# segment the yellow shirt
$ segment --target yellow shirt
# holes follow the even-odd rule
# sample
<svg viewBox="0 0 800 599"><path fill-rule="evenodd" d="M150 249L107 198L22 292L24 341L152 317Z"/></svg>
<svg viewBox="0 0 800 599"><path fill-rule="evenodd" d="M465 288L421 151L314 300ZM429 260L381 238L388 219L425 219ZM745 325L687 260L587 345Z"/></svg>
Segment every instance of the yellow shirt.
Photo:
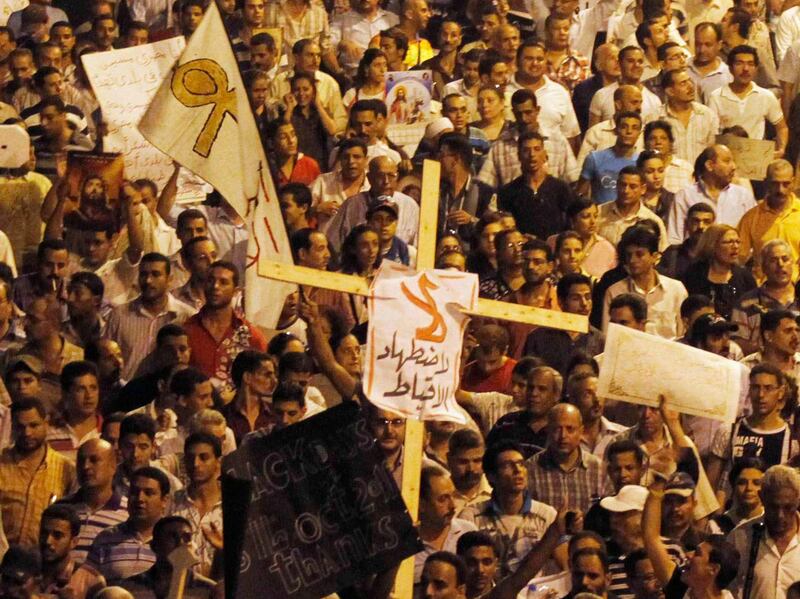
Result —
<svg viewBox="0 0 800 599"><path fill-rule="evenodd" d="M800 255L800 199L793 195L788 207L780 213L770 209L765 200L759 201L756 207L751 209L744 214L739 224L738 229L741 241L740 250L740 256L743 263L754 255L754 274L760 283L763 278L759 262L759 255L761 250L766 243L774 239L781 239L787 242L791 248L794 263L793 272L793 282L798 280L798 266L797 262Z"/></svg>
<svg viewBox="0 0 800 599"><path fill-rule="evenodd" d="M416 40L410 40L408 49L404 61L408 68L412 68L431 58L435 55L434 51L429 41L423 38L420 38Z"/></svg>

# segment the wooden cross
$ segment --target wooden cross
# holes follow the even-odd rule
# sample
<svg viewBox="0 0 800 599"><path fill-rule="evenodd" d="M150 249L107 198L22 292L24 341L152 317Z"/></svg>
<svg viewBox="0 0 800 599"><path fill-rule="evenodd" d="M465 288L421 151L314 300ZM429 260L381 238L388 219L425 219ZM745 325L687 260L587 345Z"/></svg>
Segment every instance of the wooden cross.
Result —
<svg viewBox="0 0 800 599"><path fill-rule="evenodd" d="M584 316L480 298L475 311L464 311L469 315L516 322L578 332L588 332L588 319ZM370 283L364 278L264 260L258 262L258 272L260 276L295 284L316 287L363 296L368 296ZM417 269L434 269L439 206L440 162L425 159L423 169L418 241ZM424 429L422 421L407 419L406 424L401 492L413 521L417 522L421 465L423 451ZM413 591L414 560L412 556L402 563L397 575L393 597L400 599L411 599Z"/></svg>

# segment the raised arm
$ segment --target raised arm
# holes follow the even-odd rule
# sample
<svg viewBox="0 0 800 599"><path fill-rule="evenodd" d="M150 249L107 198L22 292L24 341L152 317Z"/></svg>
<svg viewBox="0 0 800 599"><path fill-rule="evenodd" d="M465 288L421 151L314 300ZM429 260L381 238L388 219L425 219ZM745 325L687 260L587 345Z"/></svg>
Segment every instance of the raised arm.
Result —
<svg viewBox="0 0 800 599"><path fill-rule="evenodd" d="M656 575L662 585L666 585L673 575L676 565L670 556L664 543L661 538L661 517L665 483L662 479L658 479L649 486L650 492L646 501L642 518L642 531L644 539L645 548L653 566Z"/></svg>
<svg viewBox="0 0 800 599"><path fill-rule="evenodd" d="M157 212L165 221L169 222L169 216L175 201L177 194L177 182L181 166L176 162L174 162L174 168L172 173L163 188L159 197L157 207Z"/></svg>

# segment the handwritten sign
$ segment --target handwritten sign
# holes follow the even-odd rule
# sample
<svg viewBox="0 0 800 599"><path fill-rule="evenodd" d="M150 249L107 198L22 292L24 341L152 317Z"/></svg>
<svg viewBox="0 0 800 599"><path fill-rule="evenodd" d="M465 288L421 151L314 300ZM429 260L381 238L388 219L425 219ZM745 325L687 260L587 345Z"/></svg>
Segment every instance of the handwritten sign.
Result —
<svg viewBox="0 0 800 599"><path fill-rule="evenodd" d="M0 26L5 26L7 23L12 13L21 10L29 5L29 0L0 0Z"/></svg>
<svg viewBox="0 0 800 599"><path fill-rule="evenodd" d="M366 395L370 401L379 407L418 419L431 419L464 422L455 402L454 392L458 385L459 365L463 333L467 318L461 309L472 310L477 301L478 280L474 274L427 270L418 273L394 262L384 262L371 289L369 299L369 323L366 366L364 375Z"/></svg>
<svg viewBox="0 0 800 599"><path fill-rule="evenodd" d="M738 363L709 352L616 324L609 324L598 384L598 394L608 398L654 407L659 406L659 394L666 395L669 407L679 412L725 422L733 422L739 409L743 367Z"/></svg>
<svg viewBox="0 0 800 599"><path fill-rule="evenodd" d="M148 178L154 180L160 188L167 182L174 168L172 159L147 142L137 128L137 124L149 105L153 96L183 50L185 43L182 35L150 44L107 52L86 54L82 58L88 77L102 109L104 119L108 125L108 132L103 141L104 151L121 153L125 160L125 172L129 179ZM179 190L177 200L182 201L203 200L208 189L204 182L193 176L186 175L179 178Z"/></svg>
<svg viewBox="0 0 800 599"><path fill-rule="evenodd" d="M223 498L226 596L238 599L267 596L273 599L308 599L321 597L353 584L372 574L386 570L423 548L394 480L383 464L382 455L357 404L346 402L287 428L267 435L250 435L238 450L226 457L223 466Z"/></svg>
<svg viewBox="0 0 800 599"><path fill-rule="evenodd" d="M753 180L765 180L768 165L774 160L775 142L769 141L745 138L732 135L718 135L715 143L725 145L731 150L737 169L737 176Z"/></svg>

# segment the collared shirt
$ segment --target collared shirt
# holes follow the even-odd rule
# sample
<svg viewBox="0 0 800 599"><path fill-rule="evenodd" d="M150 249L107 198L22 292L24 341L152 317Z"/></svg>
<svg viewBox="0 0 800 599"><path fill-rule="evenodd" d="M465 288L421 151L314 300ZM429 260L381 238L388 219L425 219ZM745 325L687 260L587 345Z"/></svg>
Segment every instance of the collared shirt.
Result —
<svg viewBox="0 0 800 599"><path fill-rule="evenodd" d="M720 129L726 128L738 125L744 128L751 139L764 139L765 129L765 119L774 125L782 121L784 117L779 101L772 92L753 83L742 98L731 90L730 85L719 88L710 94L707 104L718 115Z"/></svg>
<svg viewBox="0 0 800 599"><path fill-rule="evenodd" d="M800 259L800 200L793 193L786 208L780 212L772 210L765 200L760 200L757 205L746 212L741 219L738 229L741 242L740 249L740 256L743 265L752 255L758 264L761 250L766 243L775 239L782 239L789 244L793 259L793 281L798 279L798 259Z"/></svg>
<svg viewBox="0 0 800 599"><path fill-rule="evenodd" d="M590 114L593 115L601 121L612 119L616 111L614 105L614 94L620 83L615 82L598 90L592 100L590 106ZM642 95L642 118L647 121L658 112L662 104L660 99L648 89L642 85L639 85Z"/></svg>
<svg viewBox="0 0 800 599"><path fill-rule="evenodd" d="M337 252L341 250L342 243L352 228L359 224L366 222L366 216L369 205L378 200L369 193L362 192L346 200L330 222L326 232L330 243ZM391 198L397 204L399 213L396 236L411 246L416 246L417 233L419 228L419 206L411 197L396 191Z"/></svg>
<svg viewBox="0 0 800 599"><path fill-rule="evenodd" d="M443 544L441 548L436 547L423 540L424 549L414 555L414 580L415 584L420 582L425 562L429 555L441 550L455 553L458 540L464 533L478 530L476 526L473 522L459 518L453 518L451 522Z"/></svg>
<svg viewBox="0 0 800 599"><path fill-rule="evenodd" d="M399 21L398 15L380 8L376 12L374 18L370 19L355 11L351 10L334 18L330 26L331 44L335 47L344 41L353 43L365 50L369 47L370 41L382 31L395 26ZM340 54L340 59L345 67L354 70L358 65L358 61L348 62L344 54Z"/></svg>
<svg viewBox="0 0 800 599"><path fill-rule="evenodd" d="M82 565L96 536L103 530L126 521L129 515L127 509L128 497L114 492L105 505L93 512L84 499L82 491L78 490L77 492L62 499L59 503L67 504L76 511L81 521L81 526L76 547L72 550L71 555L77 566Z"/></svg>
<svg viewBox="0 0 800 599"><path fill-rule="evenodd" d="M779 17L775 33L776 57L778 63L781 63L787 51L792 44L800 39L800 7L794 6L784 11L783 11Z"/></svg>
<svg viewBox="0 0 800 599"><path fill-rule="evenodd" d="M245 268L248 239L248 228L245 222L234 222L228 214L224 207L199 204L191 207L200 211L206 216L208 235L214 242L217 248L218 259L233 262L243 274ZM168 224L174 227L177 223L177 218L185 208L184 206L176 205L169 214ZM173 271L172 276L174 287L180 286L188 280L188 276L182 282L178 282Z"/></svg>
<svg viewBox="0 0 800 599"><path fill-rule="evenodd" d="M711 93L720 88L726 86L734 80L728 66L723 60L719 60L719 63L716 68L709 72L704 74L699 71L691 60L687 66L688 71L697 89L698 97L706 104Z"/></svg>
<svg viewBox="0 0 800 599"><path fill-rule="evenodd" d="M130 380L133 376L138 365L154 348L156 336L161 327L169 323L181 324L195 312L193 308L175 299L172 295L168 295L167 302L163 310L157 314L150 313L143 305L140 298L114 308L108 319L107 336L117 342L126 358L122 373L122 378Z"/></svg>
<svg viewBox="0 0 800 599"><path fill-rule="evenodd" d="M468 507L481 503L490 499L492 492L492 488L485 475L481 475L480 485L473 495L469 496L456 489L453 495L453 500L455 507L455 513L458 514Z"/></svg>
<svg viewBox="0 0 800 599"><path fill-rule="evenodd" d="M201 514L188 492L188 488L184 488L173 495L170 515L182 516L191 523L192 531L192 544L200 561L199 568L201 574L207 574L210 570L216 549L207 539L202 529L214 525L221 535L223 530L222 503L221 499L206 514Z"/></svg>
<svg viewBox="0 0 800 599"><path fill-rule="evenodd" d="M690 45L694 45L694 32L696 25L703 22L720 23L728 10L734 5L731 0L685 0L685 13L688 24L688 40Z"/></svg>
<svg viewBox="0 0 800 599"><path fill-rule="evenodd" d="M515 128L503 134L492 144L478 176L481 181L494 188L499 188L509 183L521 175L521 169L518 154L518 132ZM547 154L547 165L548 173L552 176L570 182L577 182L580 171L573 152L566 138L558 131L547 131L544 147Z"/></svg>
<svg viewBox="0 0 800 599"><path fill-rule="evenodd" d="M290 176L287 179L284 172L281 168L276 169L277 173L276 184L281 187L291 182L301 183L307 186L314 182L320 174L320 167L314 159L301 153L297 154Z"/></svg>
<svg viewBox="0 0 800 599"><path fill-rule="evenodd" d="M615 145L617 137L615 131L615 125L613 119L608 119L594 125L587 130L580 147L577 159L577 163L582 166L587 156L593 151L609 148ZM639 152L644 149L643 140L643 136L640 135L635 147L635 151Z"/></svg>
<svg viewBox="0 0 800 599"><path fill-rule="evenodd" d="M221 340L217 341L203 324L203 310L187 319L184 325L192 351L191 364L212 379L217 386L230 382L230 369L234 359L242 351L246 348L264 352L267 346L266 339L261 331L249 322L234 313L230 324Z"/></svg>
<svg viewBox="0 0 800 599"><path fill-rule="evenodd" d="M0 507L3 528L9 543L32 547L38 547L40 518L43 510L55 500L66 495L75 484L76 474L75 466L71 461L52 449L45 442L45 451L40 462L35 465L23 459L14 447L7 448L0 455Z"/></svg>
<svg viewBox="0 0 800 599"><path fill-rule="evenodd" d="M786 599L786 592L790 584L797 580L797 575L800 570L800 531L793 537L784 552L781 554L767 529L763 528L759 543L750 597L761 599ZM732 586L733 591L740 597L747 576L750 559L750 551L755 527L763 524L763 518L747 522L730 533L728 539L740 552L740 561L737 573L737 577ZM800 528L800 515L794 514L797 521Z"/></svg>
<svg viewBox="0 0 800 599"><path fill-rule="evenodd" d="M640 202L638 210L624 217L619 211L616 200L601 205L599 209L598 233L615 246L620 240L625 230L643 220L651 220L658 224L659 231L659 250L663 251L668 246L666 228L661 218Z"/></svg>
<svg viewBox="0 0 800 599"><path fill-rule="evenodd" d="M150 546L151 536L142 537L133 529L129 520L119 524L105 529L98 534L91 546L85 562L79 571L85 569L92 573L103 576L109 585L141 573L149 569L156 562L156 557Z"/></svg>
<svg viewBox="0 0 800 599"><path fill-rule="evenodd" d="M508 211L514 216L519 231L526 234L532 234L542 239L546 239L550 235L555 234L563 230L566 223L566 210L574 197L572 190L566 182L546 175L537 190L533 190L522 175L498 191L498 206L500 210Z"/></svg>
<svg viewBox="0 0 800 599"><path fill-rule="evenodd" d="M579 458L569 470L564 470L554 459L552 452L545 449L531 457L527 462L529 490L533 497L551 506L560 506L566 496L569 508L581 510L585 513L590 507L592 499L602 495L605 474L602 460L579 447Z"/></svg>
<svg viewBox="0 0 800 599"><path fill-rule="evenodd" d="M544 535L548 527L556 520L557 510L551 506L535 500L527 492L520 514L504 514L494 496L488 500L466 508L459 514L460 518L474 523L478 530L485 532L492 536L499 550L500 577L504 577L516 570L522 560Z"/></svg>
<svg viewBox="0 0 800 599"><path fill-rule="evenodd" d="M733 310L731 316L731 322L737 324L739 328L734 337L749 341L751 346L758 345L760 338L760 325L761 315L769 310L784 309L800 314L800 305L795 297L787 304L782 304L766 293L765 288L762 286L743 295L740 299L738 304Z"/></svg>
<svg viewBox="0 0 800 599"><path fill-rule="evenodd" d="M548 61L548 76L554 81L564 86L572 93L576 85L589 77L590 73L590 64L586 57L573 49L568 49L567 53L563 56L558 64L553 64Z"/></svg>
<svg viewBox="0 0 800 599"><path fill-rule="evenodd" d="M605 453L607 448L617 437L621 433L629 428L625 426L612 421L601 415L600 426L594 447L591 447L583 438L581 441L581 446L583 450L589 452L601 460L605 459Z"/></svg>
<svg viewBox="0 0 800 599"><path fill-rule="evenodd" d="M296 42L302 39L312 39L318 43L323 53L331 49L331 38L328 15L322 4L310 3L298 21L291 17L286 8L286 0L276 2L266 5L264 20L264 26L282 29L283 35L283 51L288 53Z"/></svg>
<svg viewBox="0 0 800 599"><path fill-rule="evenodd" d="M333 171L321 174L310 186L312 197L312 207L317 207L320 203L329 202L335 202L340 205L351 196L347 196L345 193L340 171L338 169ZM318 214L318 227L322 232L326 231L331 220ZM364 177L358 193L369 191L370 184L366 176Z"/></svg>
<svg viewBox="0 0 800 599"><path fill-rule="evenodd" d="M708 147L714 145L716 136L720 129L719 120L715 112L698 102L691 102L692 111L687 126L684 126L682 121L674 115L668 103L663 104L657 113L656 118L667 121L672 127L675 140L673 147L673 155L693 164L699 154Z"/></svg>
<svg viewBox="0 0 800 599"><path fill-rule="evenodd" d="M99 414L95 416L96 426L82 437L78 437L75 431L68 423L64 422L62 426L56 426L52 423L48 430L47 441L51 448L70 460L76 462L79 447L86 441L94 439L100 439L102 423L102 418Z"/></svg>
<svg viewBox="0 0 800 599"><path fill-rule="evenodd" d="M239 399L235 399L222 408L221 412L225 416L228 426L233 432L237 446L241 445L246 435L252 432L270 427L275 424L275 419L270 407L269 403L263 400L259 402L259 412L252 429L249 420L239 408L238 403Z"/></svg>
<svg viewBox="0 0 800 599"><path fill-rule="evenodd" d="M670 156L669 163L665 170L663 186L665 190L674 194L693 183L693 166L687 161L674 156Z"/></svg>
<svg viewBox="0 0 800 599"><path fill-rule="evenodd" d="M580 130L569 92L564 86L554 81L545 75L543 85L534 91L539 109L538 121L542 130L547 131L559 130L565 138L569 139L579 135ZM525 88L518 83L515 77L508 87L508 91Z"/></svg>
<svg viewBox="0 0 800 599"><path fill-rule="evenodd" d="M704 183L700 181L677 192L673 206L668 222L667 231L670 244L680 244L686 237L685 225L689 207L701 202L708 203L715 209L716 214L715 223L720 224L725 224L736 227L746 212L756 206L756 201L751 191L739 185L730 184L722 190L716 200L712 199L707 193Z"/></svg>
<svg viewBox="0 0 800 599"><path fill-rule="evenodd" d="M643 297L648 305L648 314L647 331L670 340L683 334L683 326L680 316L680 308L681 304L688 294L684 286L681 282L662 275L656 274L656 284L650 291L645 291L637 286L631 277L627 277L608 288L604 296L603 317L603 332L607 330L609 319L609 309L611 301L617 296L626 293L634 293Z"/></svg>

